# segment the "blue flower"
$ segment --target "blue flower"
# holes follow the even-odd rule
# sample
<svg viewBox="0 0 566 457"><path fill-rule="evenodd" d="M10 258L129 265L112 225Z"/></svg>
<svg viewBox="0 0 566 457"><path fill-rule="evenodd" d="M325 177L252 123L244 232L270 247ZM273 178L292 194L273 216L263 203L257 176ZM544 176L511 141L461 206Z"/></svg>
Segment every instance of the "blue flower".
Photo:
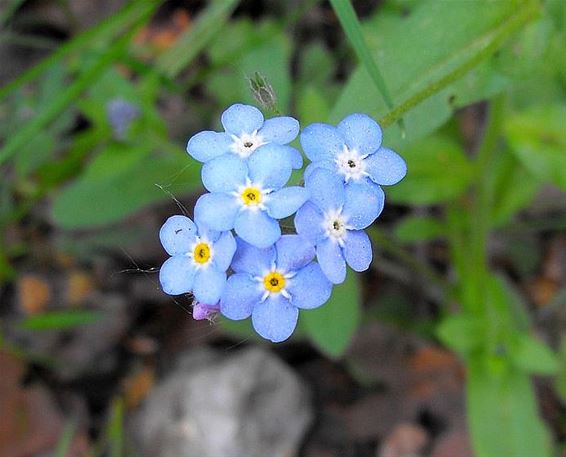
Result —
<svg viewBox="0 0 566 457"><path fill-rule="evenodd" d="M266 144L260 154L254 154L248 159L247 163L232 155L225 156L220 159L206 163L202 169L208 171L203 176L203 183L211 193L202 195L198 200L195 207L195 217L213 230L222 231L234 229L243 240L259 248L265 248L276 242L282 236L278 220L292 215L308 199L308 193L304 187L289 187L281 189L288 180L292 172L291 165L281 158L278 151Z"/></svg>
<svg viewBox="0 0 566 457"><path fill-rule="evenodd" d="M307 126L301 134L300 141L306 155L313 163L309 165L305 171L305 179L315 168L325 168L339 175L347 185L355 185L366 186L378 193L376 185L393 185L400 181L406 174L407 169L405 161L394 151L381 146L382 138L382 132L380 126L367 115L356 113L346 117L335 127L327 124L317 123Z"/></svg>
<svg viewBox="0 0 566 457"><path fill-rule="evenodd" d="M251 315L254 328L261 336L274 342L285 341L293 332L297 323L299 309L311 309L319 307L327 301L331 294L332 285L325 276L317 263L313 262L314 248L306 239L298 235L283 235L275 245L265 249L258 249L237 238L237 250L231 266L235 273L229 278L220 302L220 312L229 319L238 320L245 319Z"/></svg>
<svg viewBox="0 0 566 457"><path fill-rule="evenodd" d="M302 167L302 157L299 151L287 145L295 139L299 132L299 124L297 120L291 117L282 116L265 120L261 112L253 106L240 104L233 104L222 114L221 119L225 132L204 131L196 134L188 141L187 152L195 159L204 163L220 161L229 156L237 157L244 161L267 146L277 151L280 156L280 161L285 161L293 168L298 169ZM207 171L203 170L203 180Z"/></svg>
<svg viewBox="0 0 566 457"><path fill-rule="evenodd" d="M177 215L169 218L161 228L160 233L160 239L163 246L171 257L165 261L160 270L159 279L164 292L171 295L176 295L192 292L197 301L203 303L218 303L226 283L226 271L229 267L236 249L236 244L232 233L228 231L224 232L211 231L197 220L197 225L188 217Z"/></svg>
<svg viewBox="0 0 566 457"><path fill-rule="evenodd" d="M316 247L316 256L322 270L329 280L336 284L343 282L346 275L346 263L356 272L367 270L372 259L372 250L369 238L363 229L369 226L380 214L384 205L384 195L380 187L376 186L377 192L367 186L345 186L341 177L325 168L316 168L306 179L305 185L310 194L309 201L299 209L295 217L295 226L298 233L311 241Z"/></svg>
<svg viewBox="0 0 566 457"><path fill-rule="evenodd" d="M140 116L140 110L138 106L121 98L117 98L110 100L106 106L106 111L115 139L120 140L126 139L126 134L129 127L134 120Z"/></svg>

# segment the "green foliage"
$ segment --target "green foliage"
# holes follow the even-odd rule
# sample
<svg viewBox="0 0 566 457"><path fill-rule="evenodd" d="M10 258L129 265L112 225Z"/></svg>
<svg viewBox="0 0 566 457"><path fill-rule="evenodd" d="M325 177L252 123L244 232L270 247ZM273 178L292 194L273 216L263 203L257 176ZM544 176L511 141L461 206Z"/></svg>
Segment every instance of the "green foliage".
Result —
<svg viewBox="0 0 566 457"><path fill-rule="evenodd" d="M320 308L302 312L300 316L301 325L309 338L324 352L331 357L336 358L340 357L347 348L353 336L359 325L361 316L360 291L357 277L353 272L349 272L343 284L335 286L330 300Z"/></svg>
<svg viewBox="0 0 566 457"><path fill-rule="evenodd" d="M402 219L395 228L395 234L398 239L403 242L408 243L434 240L442 237L446 234L446 229L437 218L426 216L409 216Z"/></svg>
<svg viewBox="0 0 566 457"><path fill-rule="evenodd" d="M19 325L22 329L38 331L39 330L57 330L75 327L88 324L98 320L103 316L98 312L94 311L88 311L74 310L72 311L59 311L47 312L29 317L22 321Z"/></svg>
<svg viewBox="0 0 566 457"><path fill-rule="evenodd" d="M463 194L471 181L473 168L462 149L454 140L441 136L431 136L404 149L403 156L407 162L410 173L410 179L406 179L397 185L387 190L387 194L391 201L412 204L431 204L449 201Z"/></svg>
<svg viewBox="0 0 566 457"><path fill-rule="evenodd" d="M513 457L552 457L552 452L549 435L542 422L538 417L537 404L532 385L526 374L512 368L497 374L481 360L474 360L468 365L467 388L468 419L475 452L478 457L508 456Z"/></svg>
<svg viewBox="0 0 566 457"><path fill-rule="evenodd" d="M367 29L370 47L376 55L382 69L385 81L392 94L395 108L389 111L376 90L369 75L362 69L357 69L350 79L332 112L331 119L335 121L354 111L362 111L381 119L387 125L403 116L406 126L406 140L411 141L426 135L446 121L455 108L489 96L503 89L504 81L486 67L481 66L475 74L467 75L469 71L476 67L502 45L505 40L536 15L538 8L537 2L530 1L490 3L488 8L474 8L472 15L468 3L423 1L409 17L398 21L395 28L386 28L382 36L378 27ZM401 137L396 131L389 137L398 143ZM446 24L457 24L457 27L446 27Z"/></svg>
<svg viewBox="0 0 566 457"><path fill-rule="evenodd" d="M509 117L506 123L506 135L513 152L525 167L538 179L551 182L566 190L566 131L564 127L566 123L566 106L562 104L545 106L536 106Z"/></svg>

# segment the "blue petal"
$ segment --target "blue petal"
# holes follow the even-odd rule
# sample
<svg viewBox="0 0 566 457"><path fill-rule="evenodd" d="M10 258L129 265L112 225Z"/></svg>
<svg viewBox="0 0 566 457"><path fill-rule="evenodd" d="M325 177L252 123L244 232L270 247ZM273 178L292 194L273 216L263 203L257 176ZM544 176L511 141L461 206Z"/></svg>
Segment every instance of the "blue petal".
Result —
<svg viewBox="0 0 566 457"><path fill-rule="evenodd" d="M289 301L279 294L270 296L263 302L259 303L254 307L252 315L252 322L255 329L259 335L273 342L281 342L289 338L296 327L298 318L298 309L290 304Z"/></svg>
<svg viewBox="0 0 566 457"><path fill-rule="evenodd" d="M263 292L260 284L252 279L248 274L234 274L229 277L220 302L220 309L222 314L226 317L233 320L240 320L245 319L250 316L254 307L261 299Z"/></svg>
<svg viewBox="0 0 566 457"><path fill-rule="evenodd" d="M191 157L200 162L206 162L226 153L230 151L230 147L233 141L226 133L221 133L210 131L202 131L190 138L187 145L187 151Z"/></svg>
<svg viewBox="0 0 566 457"><path fill-rule="evenodd" d="M324 212L337 209L343 206L345 196L343 179L330 171L322 168L318 168L311 173L308 179L305 180L305 186L310 193L310 200Z"/></svg>
<svg viewBox="0 0 566 457"><path fill-rule="evenodd" d="M286 273L295 271L303 267L313 260L315 253L314 247L309 240L299 235L283 235L275 245L277 254L276 264L278 269Z"/></svg>
<svg viewBox="0 0 566 457"><path fill-rule="evenodd" d="M222 124L227 132L238 136L245 132L250 134L261 128L264 122L264 118L261 112L257 108L250 105L234 104L224 111L221 117Z"/></svg>
<svg viewBox="0 0 566 457"><path fill-rule="evenodd" d="M189 292L192 290L195 273L192 261L186 256L180 256L171 257L165 261L160 270L159 275L160 284L164 292L170 295L178 295Z"/></svg>
<svg viewBox="0 0 566 457"><path fill-rule="evenodd" d="M309 239L314 245L319 240L325 236L325 231L323 227L323 216L319 209L311 202L306 202L297 212L294 221L294 223L297 233Z"/></svg>
<svg viewBox="0 0 566 457"><path fill-rule="evenodd" d="M317 308L326 302L330 297L332 290L332 285L326 277L317 263L312 262L302 269L298 271L294 277L289 279L286 289L291 295L291 303L299 308L308 309Z"/></svg>
<svg viewBox="0 0 566 457"><path fill-rule="evenodd" d="M360 230L361 231L348 231L344 249L344 255L349 266L354 270L358 272L364 271L368 269L372 259L372 249L370 240L368 236L364 231Z"/></svg>
<svg viewBox="0 0 566 457"><path fill-rule="evenodd" d="M236 242L231 232L227 231L222 233L220 237L216 242L213 247L213 259L214 263L220 271L226 271L229 267L232 261L234 254L236 250Z"/></svg>
<svg viewBox="0 0 566 457"><path fill-rule="evenodd" d="M304 179L305 181L310 178L310 176L315 169L322 168L326 169L336 174L337 172L337 167L335 162L327 160L320 161L314 162L307 166L304 172Z"/></svg>
<svg viewBox="0 0 566 457"><path fill-rule="evenodd" d="M295 187L287 187L270 194L265 204L267 208L267 213L272 217L276 219L281 219L289 216L296 212L307 200L309 196L309 192L304 187L293 186Z"/></svg>
<svg viewBox="0 0 566 457"><path fill-rule="evenodd" d="M269 119L263 123L263 127L258 132L265 142L274 142L283 145L290 143L297 137L300 129L299 122L295 119L291 117L282 116Z"/></svg>
<svg viewBox="0 0 566 457"><path fill-rule="evenodd" d="M249 177L252 183L260 185L265 188L277 190L284 186L288 181L292 171L291 163L288 159L285 148L276 144L269 144L263 146L259 149L248 159Z"/></svg>
<svg viewBox="0 0 566 457"><path fill-rule="evenodd" d="M199 238L204 239L212 243L216 242L219 238L222 232L213 230L203 223L197 219L195 220L198 230L198 234Z"/></svg>
<svg viewBox="0 0 566 457"><path fill-rule="evenodd" d="M206 225L213 230L222 231L231 230L234 226L236 216L239 210L239 207L234 196L224 193L209 193L203 195L198 199L194 209L195 220Z"/></svg>
<svg viewBox="0 0 566 457"><path fill-rule="evenodd" d="M237 237L236 240L237 248L231 266L234 271L238 273L247 273L254 276L263 276L271 269L274 264L276 254L274 246L262 249L253 246L245 242L241 238Z"/></svg>
<svg viewBox="0 0 566 457"><path fill-rule="evenodd" d="M345 202L342 214L348 219L347 224L356 229L363 229L367 227L379 216L382 211L384 206L385 196L383 190L377 185L366 179L355 182L351 182L346 186L345 193Z"/></svg>
<svg viewBox="0 0 566 457"><path fill-rule="evenodd" d="M293 169L301 169L303 166L303 157L301 153L296 149L290 146L282 146L281 148L283 149L286 156Z"/></svg>
<svg viewBox="0 0 566 457"><path fill-rule="evenodd" d="M184 254L188 252L192 244L194 243L197 232L197 227L187 216L176 215L168 218L161 228L159 234L162 245L169 255L173 256L179 254Z"/></svg>
<svg viewBox="0 0 566 457"><path fill-rule="evenodd" d="M315 123L306 127L300 135L300 142L307 157L313 162L324 160L333 160L336 155L342 152L345 140L335 127L327 124Z"/></svg>
<svg viewBox="0 0 566 457"><path fill-rule="evenodd" d="M365 159L366 171L374 182L381 185L392 185L397 183L404 178L407 172L407 165L403 158L393 151L386 148L380 148L376 153L371 155Z"/></svg>
<svg viewBox="0 0 566 457"><path fill-rule="evenodd" d="M371 154L378 150L381 145L382 139L382 131L379 125L370 117L364 114L356 113L350 115L345 118L338 124L337 129L344 137L349 148L354 149L363 155L367 154Z"/></svg>
<svg viewBox="0 0 566 457"><path fill-rule="evenodd" d="M204 165L201 172L203 184L209 192L230 192L238 189L239 186L245 184L248 171L245 161L232 153L228 153L211 160Z"/></svg>
<svg viewBox="0 0 566 457"><path fill-rule="evenodd" d="M197 301L207 304L216 304L220 299L225 287L226 281L226 273L218 270L210 266L210 267L198 270L196 272L194 279L193 294Z"/></svg>
<svg viewBox="0 0 566 457"><path fill-rule="evenodd" d="M259 248L266 248L274 244L281 237L281 231L278 222L269 216L264 211L244 210L236 217L234 228L237 235L250 244Z"/></svg>
<svg viewBox="0 0 566 457"><path fill-rule="evenodd" d="M326 238L318 243L316 251L317 259L322 270L326 277L334 284L340 284L345 280L346 274L346 265L341 247L336 241Z"/></svg>

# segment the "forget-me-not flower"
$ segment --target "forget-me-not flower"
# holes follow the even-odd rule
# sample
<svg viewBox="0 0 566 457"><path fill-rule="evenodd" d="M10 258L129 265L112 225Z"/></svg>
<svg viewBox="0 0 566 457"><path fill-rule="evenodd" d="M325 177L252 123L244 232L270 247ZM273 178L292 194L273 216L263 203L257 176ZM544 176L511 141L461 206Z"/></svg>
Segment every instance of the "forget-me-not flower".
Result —
<svg viewBox="0 0 566 457"><path fill-rule="evenodd" d="M171 257L165 261L160 270L159 279L164 292L171 295L177 295L192 292L197 301L203 303L218 303L226 283L226 271L229 267L236 249L235 239L230 231L219 232L210 230L197 219L197 225L186 216L176 215L170 217L160 229L160 239L163 246Z"/></svg>
<svg viewBox="0 0 566 457"><path fill-rule="evenodd" d="M195 207L195 218L214 230L223 231L234 229L237 235L247 242L259 248L265 248L276 242L281 237L281 230L277 220L290 216L308 199L307 189L298 186L282 188L288 180L292 171L290 163L282 160L278 150L266 145L261 153L252 155L246 163L234 156L227 156L220 160L207 163L208 172L202 182L211 193L202 195L198 200Z"/></svg>
<svg viewBox="0 0 566 457"><path fill-rule="evenodd" d="M297 324L299 309L311 309L319 307L327 301L331 294L332 285L325 276L317 263L312 261L315 254L312 244L300 235L283 235L275 245L264 249L254 247L237 238L237 250L231 266L235 273L228 280L220 304L220 312L229 319L240 320L252 316L252 322L255 329L261 336L274 342L284 341L292 334Z"/></svg>
<svg viewBox="0 0 566 457"><path fill-rule="evenodd" d="M377 185L392 185L397 183L405 176L407 169L405 161L395 152L382 146L382 131L378 123L365 114L355 113L344 118L336 127L321 123L315 123L306 127L301 134L300 139L304 152L312 162L305 171L305 179L315 168L325 168L339 175L347 186L355 185L366 186L378 193Z"/></svg>
<svg viewBox="0 0 566 457"><path fill-rule="evenodd" d="M196 134L188 140L187 152L195 159L206 164L210 162L217 162L231 156L237 157L245 161L268 145L273 149L277 151L280 157L279 161L285 161L293 168L297 169L302 167L302 157L298 150L287 145L297 137L300 128L297 120L287 116L280 116L265 120L260 110L251 105L235 104L222 113L221 121L226 132L203 131ZM205 166L201 172L204 180L208 171Z"/></svg>
<svg viewBox="0 0 566 457"><path fill-rule="evenodd" d="M317 168L306 178L305 185L310 194L309 201L298 210L295 219L296 231L316 245L316 256L322 270L329 280L336 284L344 282L346 274L346 263L356 272L367 270L372 259L372 250L369 238L363 229L369 226L381 213L384 203L383 191L378 185L376 191L365 186L345 186L341 178L331 171L323 168Z"/></svg>

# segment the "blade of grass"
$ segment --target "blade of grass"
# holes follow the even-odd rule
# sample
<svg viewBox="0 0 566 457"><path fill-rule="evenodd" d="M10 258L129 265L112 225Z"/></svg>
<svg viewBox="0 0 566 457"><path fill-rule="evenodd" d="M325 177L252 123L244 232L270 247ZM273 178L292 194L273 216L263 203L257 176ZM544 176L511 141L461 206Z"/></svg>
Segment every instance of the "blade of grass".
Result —
<svg viewBox="0 0 566 457"><path fill-rule="evenodd" d="M2 26L6 24L12 17L17 11L24 2L26 0L13 0L10 4L5 7L5 10L0 17L0 23Z"/></svg>
<svg viewBox="0 0 566 457"><path fill-rule="evenodd" d="M29 122L24 125L6 144L0 151L0 165L18 151L26 142L40 131L79 96L83 92L113 63L118 60L121 55L125 54L127 48L130 43L132 37L137 31L149 18L154 11L158 4L154 3L150 8L146 8L144 13L136 22L131 30L113 44L88 71L83 73L59 96L50 104L46 106Z"/></svg>
<svg viewBox="0 0 566 457"><path fill-rule="evenodd" d="M29 317L20 323L19 327L26 330L50 330L70 328L91 323L100 319L102 316L100 312L90 311L61 311L59 312L48 312Z"/></svg>
<svg viewBox="0 0 566 457"><path fill-rule="evenodd" d="M117 398L113 400L111 408L111 415L108 430L109 453L111 457L122 457L124 453L124 441L123 437L124 433L123 429L124 415L124 402L122 398Z"/></svg>
<svg viewBox="0 0 566 457"><path fill-rule="evenodd" d="M62 434L57 444L55 452L54 457L66 457L70 448L74 436L76 431L76 423L73 419L66 424Z"/></svg>
<svg viewBox="0 0 566 457"><path fill-rule="evenodd" d="M362 28L355 11L349 0L329 0L351 45L360 61L362 62L389 109L393 110L394 104L384 79L380 70L368 47L363 33Z"/></svg>
<svg viewBox="0 0 566 457"><path fill-rule="evenodd" d="M173 77L180 73L202 50L206 45L221 29L239 2L239 0L224 0L220 1L216 1L203 13L199 17L195 23L181 35L176 44L160 57L156 64L159 69L169 77Z"/></svg>
<svg viewBox="0 0 566 457"><path fill-rule="evenodd" d="M54 65L66 56L76 51L93 42L98 42L104 40L111 40L116 34L129 27L147 14L148 9L152 11L156 8L158 1L154 5L139 1L134 1L117 13L101 23L79 35L74 38L47 57L40 63L27 71L0 89L0 101L10 93L22 85L33 80L49 68Z"/></svg>

